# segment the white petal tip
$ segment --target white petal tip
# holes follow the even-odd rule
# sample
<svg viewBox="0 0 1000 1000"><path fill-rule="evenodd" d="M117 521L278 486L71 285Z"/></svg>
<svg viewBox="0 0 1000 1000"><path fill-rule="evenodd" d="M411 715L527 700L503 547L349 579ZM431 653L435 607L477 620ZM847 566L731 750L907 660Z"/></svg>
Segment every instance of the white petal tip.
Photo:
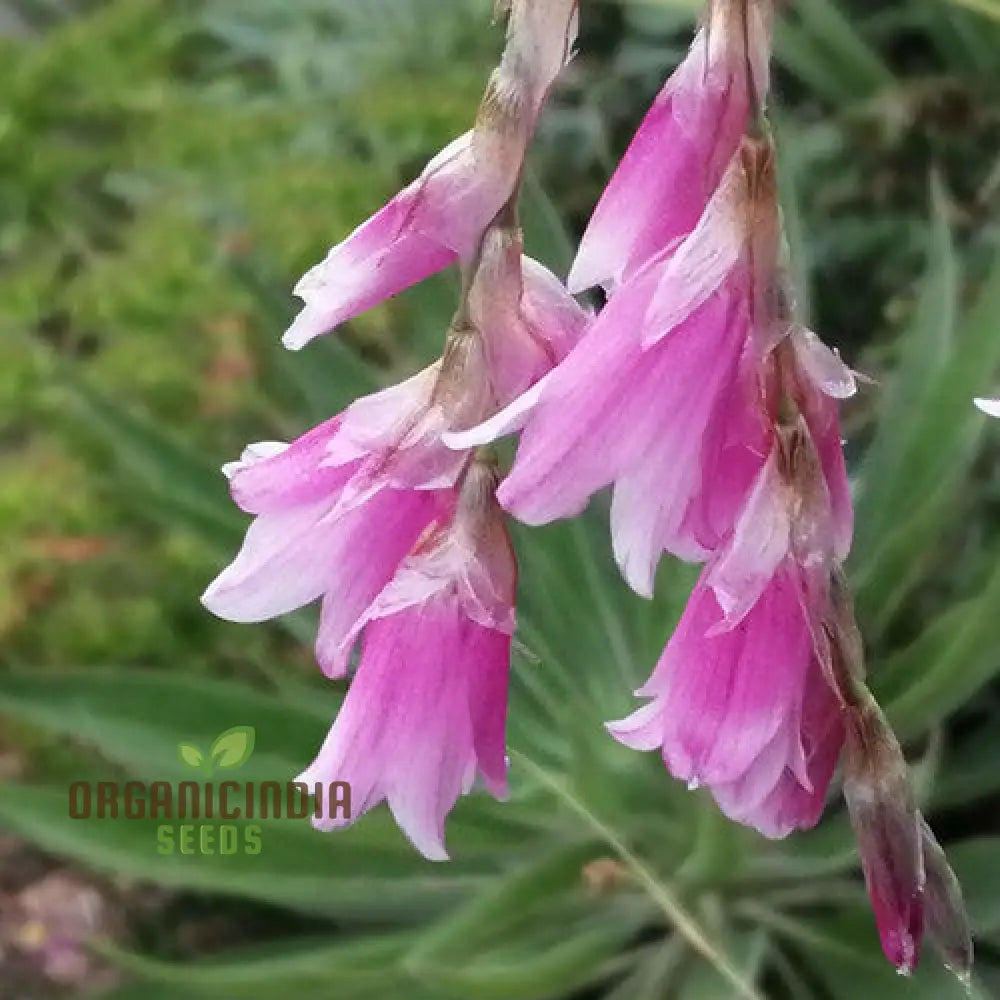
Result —
<svg viewBox="0 0 1000 1000"><path fill-rule="evenodd" d="M431 861L436 863L447 862L451 860L449 855L442 843L418 843L414 840L414 845L427 861Z"/></svg>
<svg viewBox="0 0 1000 1000"><path fill-rule="evenodd" d="M986 415L996 418L1000 418L1000 399L979 398L975 398L974 403L977 408Z"/></svg>
<svg viewBox="0 0 1000 1000"><path fill-rule="evenodd" d="M303 332L296 331L294 325L282 336L281 343L287 349L293 351L297 351L303 348L313 337Z"/></svg>
<svg viewBox="0 0 1000 1000"><path fill-rule="evenodd" d="M456 451L465 451L489 443L495 439L490 430L487 422L464 431L451 431L441 434L441 441L448 449Z"/></svg>

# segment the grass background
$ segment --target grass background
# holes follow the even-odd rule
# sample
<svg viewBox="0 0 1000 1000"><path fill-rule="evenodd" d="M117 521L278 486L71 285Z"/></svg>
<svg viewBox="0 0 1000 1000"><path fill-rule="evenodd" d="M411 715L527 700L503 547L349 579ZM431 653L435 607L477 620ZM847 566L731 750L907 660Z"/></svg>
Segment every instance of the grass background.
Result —
<svg viewBox="0 0 1000 1000"><path fill-rule="evenodd" d="M154 0L0 3L0 744L16 779L0 789L0 823L52 867L97 886L116 914L114 966L129 970L119 996L167 997L441 997L723 997L960 996L929 960L911 985L883 971L839 808L813 833L776 846L720 822L710 804L673 785L654 761L610 746L599 722L627 708L629 688L649 671L692 583L689 569L665 562L652 605L628 594L611 565L600 503L583 522L517 534L524 581L511 739L515 800L501 810L474 798L455 811L448 868L418 862L382 815L337 838L276 827L258 866L157 860L150 830L82 829L67 822L60 791L69 775L172 777L178 740L205 739L234 724L256 725L260 774L294 775L316 747L339 694L316 680L309 647L310 613L253 629L220 622L203 612L196 597L233 551L244 527L215 468L251 440L293 436L370 389L411 372L438 350L457 288L446 274L351 322L343 335L288 356L277 340L293 310L292 281L468 125L503 40L484 0ZM844 412L859 528L850 566L878 690L907 742L921 794L965 879L980 940L980 995L996 990L992 937L1000 928L996 673L1000 670L1000 430L972 410L970 398L996 388L1000 356L1000 6L990 0L796 0L781 7L773 97L784 204L805 315L851 364L876 378ZM531 159L525 219L528 250L563 274L588 213L646 106L689 43L692 3L583 0L580 52L548 106ZM5 977L13 999L83 988L18 968ZM0 895L17 914L30 878L0 878Z"/></svg>

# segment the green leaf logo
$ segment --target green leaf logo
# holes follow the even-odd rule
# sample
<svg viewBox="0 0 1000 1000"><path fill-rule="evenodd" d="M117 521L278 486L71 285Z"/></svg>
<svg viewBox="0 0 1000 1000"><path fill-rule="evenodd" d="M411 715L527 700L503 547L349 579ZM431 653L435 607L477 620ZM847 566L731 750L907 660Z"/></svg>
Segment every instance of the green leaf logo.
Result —
<svg viewBox="0 0 1000 1000"><path fill-rule="evenodd" d="M201 768L205 759L203 752L196 745L189 743L180 743L178 747L180 759L183 763L192 768L197 769Z"/></svg>
<svg viewBox="0 0 1000 1000"><path fill-rule="evenodd" d="M211 763L214 767L224 769L233 769L241 767L249 758L253 752L255 741L255 729L250 726L236 726L227 730L218 736L213 743L210 750Z"/></svg>

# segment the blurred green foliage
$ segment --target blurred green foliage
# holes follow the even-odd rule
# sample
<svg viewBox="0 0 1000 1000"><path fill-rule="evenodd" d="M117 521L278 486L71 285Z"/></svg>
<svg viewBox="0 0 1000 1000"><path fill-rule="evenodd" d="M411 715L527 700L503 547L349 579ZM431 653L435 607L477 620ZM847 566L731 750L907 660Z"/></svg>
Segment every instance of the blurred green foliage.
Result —
<svg viewBox="0 0 1000 1000"><path fill-rule="evenodd" d="M32 764L33 782L2 788L0 825L82 865L171 887L282 907L267 944L193 964L163 945L114 957L141 980L117 998L428 997L786 998L961 997L930 957L912 984L901 983L880 959L843 812L833 805L818 830L777 845L721 821L710 803L670 781L657 760L616 747L600 723L624 711L675 622L693 578L689 569L664 563L654 603L630 595L611 564L600 503L582 521L516 534L523 575L511 726L513 801L463 800L450 822L451 866L433 866L416 857L382 810L346 833L322 837L300 823L268 823L261 857L159 857L150 825L68 821L63 787L68 776L183 777L177 741L206 742L229 725L254 724L258 743L246 777L286 779L310 758L338 704L338 691L313 676L308 613L254 629L212 620L195 598L238 544L243 525L215 468L250 440L290 436L435 355L455 297L454 276L444 275L353 322L345 333L290 356L279 347L295 276L416 172L436 149L467 126L502 39L484 0L107 0L68 7L43 2L1 7L0 116L0 606L0 706ZM940 0L899 0L872 8L863 0L798 0L778 28L775 98L785 212L806 314L851 363L879 379L846 410L859 529L850 568L871 653L873 681L910 747L920 794L963 876L981 948L977 997L997 988L1000 923L996 675L1000 670L1000 552L996 431L971 406L1000 368L1000 21ZM535 148L524 216L530 252L565 270L576 233L647 102L688 42L692 3L583 3L582 52L554 97ZM322 933L286 934L293 913L321 918Z"/></svg>

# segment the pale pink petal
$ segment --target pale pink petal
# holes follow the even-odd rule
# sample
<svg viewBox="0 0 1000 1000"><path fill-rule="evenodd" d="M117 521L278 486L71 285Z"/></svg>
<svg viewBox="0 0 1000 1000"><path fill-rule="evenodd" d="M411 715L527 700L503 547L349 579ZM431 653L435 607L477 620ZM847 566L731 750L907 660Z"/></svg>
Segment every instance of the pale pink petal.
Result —
<svg viewBox="0 0 1000 1000"><path fill-rule="evenodd" d="M745 132L749 109L745 69L731 66L722 51L711 58L706 31L699 32L686 59L667 82L648 113L593 213L569 277L569 287L576 292L597 284L613 287L624 283L658 253L694 228Z"/></svg>
<svg viewBox="0 0 1000 1000"><path fill-rule="evenodd" d="M484 236L477 272L468 294L468 322L483 338L487 363L495 404L506 405L528 388L554 366L556 360L547 342L527 324L523 312L525 285L520 230L494 225Z"/></svg>
<svg viewBox="0 0 1000 1000"><path fill-rule="evenodd" d="M790 552L792 535L791 510L792 500L782 474L780 453L776 445L759 474L735 523L732 537L713 565L706 579L726 615L719 627L731 628L745 617L768 585L777 567Z"/></svg>
<svg viewBox="0 0 1000 1000"><path fill-rule="evenodd" d="M338 501L338 511L343 512L357 506L382 488L426 490L443 490L455 485L469 457L450 448L442 440L446 432L478 423L491 406L492 394L480 341L477 337L463 359L464 370L451 369L459 394L439 398L438 389L442 366L440 361L403 383L358 401L345 411L342 428L328 449L326 461L338 464L360 457Z"/></svg>
<svg viewBox="0 0 1000 1000"><path fill-rule="evenodd" d="M216 616L235 622L259 622L292 611L318 598L325 591L330 575L330 560L337 547L337 525L323 520L329 510L329 500L323 499L288 510L258 515L248 530L243 545L233 562L210 584L202 597L203 605Z"/></svg>
<svg viewBox="0 0 1000 1000"><path fill-rule="evenodd" d="M286 347L297 349L319 335L462 258L471 258L483 233L515 188L528 141L547 91L572 52L577 26L577 0L514 0L509 6L508 41L500 67L494 72L475 128L451 143L428 164L421 176L331 251L300 280L295 290L306 306L282 339Z"/></svg>
<svg viewBox="0 0 1000 1000"><path fill-rule="evenodd" d="M715 407L702 444L701 485L688 514L692 539L706 551L717 551L728 540L748 494L770 452L772 445L773 429L760 388L756 354L748 332L734 378L726 386L723 405Z"/></svg>
<svg viewBox="0 0 1000 1000"><path fill-rule="evenodd" d="M407 836L424 855L433 860L445 860L444 820L462 792L466 792L477 767L485 769L492 789L504 791L503 741L506 680L509 661L509 636L483 635L487 630L466 621L454 603L441 601L373 621L366 629L360 666L337 719L315 761L298 779L307 783L345 781L352 785L351 819L325 818L313 822L322 830L347 824L384 799Z"/></svg>
<svg viewBox="0 0 1000 1000"><path fill-rule="evenodd" d="M494 225L484 236L477 272L468 295L468 317L470 325L479 331L485 343L489 372L495 402L504 407L536 382L565 357L579 339L592 317L590 313L578 305L555 276L541 265L523 256L520 230Z"/></svg>
<svg viewBox="0 0 1000 1000"><path fill-rule="evenodd" d="M593 493L609 483L640 454L649 434L663 425L660 409L654 407L668 368L654 352L644 358L637 342L637 330L652 290L648 279L612 300L574 350L545 380L544 389L522 434L514 467L497 494L502 505L528 524L538 524L580 513Z"/></svg>
<svg viewBox="0 0 1000 1000"><path fill-rule="evenodd" d="M825 679L815 658L809 668L799 722L801 747L806 780L786 765L767 796L759 801L748 801L744 779L729 786L716 786L711 791L722 809L728 816L754 828L769 838L779 839L796 830L809 829L818 822L824 807L826 795L844 741L844 732L840 706Z"/></svg>
<svg viewBox="0 0 1000 1000"><path fill-rule="evenodd" d="M486 786L492 795L499 799L506 798L508 762L506 751L506 715L509 679L509 667L512 637L509 631L480 627L472 632L470 643L472 649L469 658L474 670L474 681L470 690L470 708L472 719L474 746L478 766Z"/></svg>
<svg viewBox="0 0 1000 1000"><path fill-rule="evenodd" d="M355 624L356 632L375 619L388 617L446 596L457 603L465 618L484 627L512 634L515 626L514 605L517 576L516 559L503 516L495 502L496 473L490 465L476 462L467 470L451 523L423 539L421 545L402 562L391 580Z"/></svg>
<svg viewBox="0 0 1000 1000"><path fill-rule="evenodd" d="M523 427L546 391L551 372L489 419L465 431L450 431L442 434L442 441L448 448L463 451L489 443L516 431Z"/></svg>
<svg viewBox="0 0 1000 1000"><path fill-rule="evenodd" d="M738 282L750 282L750 267L744 258L746 239L746 175L741 156L737 154L731 161L722 180L693 231L674 249L646 266L657 275L656 289L642 324L642 343L644 347L652 346L672 332L712 296L735 271Z"/></svg>
<svg viewBox="0 0 1000 1000"><path fill-rule="evenodd" d="M364 504L340 517L336 552L332 554L327 588L324 595L316 648L317 662L328 677L344 676L358 629L356 624L366 610L391 580L402 562L426 528L436 520L446 518L453 502L449 494L429 491L405 491L386 489L377 493Z"/></svg>
<svg viewBox="0 0 1000 1000"><path fill-rule="evenodd" d="M246 446L238 460L223 465L222 471L226 478L230 479L244 468L256 463L275 456L287 450L289 446L288 442L278 441L261 441Z"/></svg>
<svg viewBox="0 0 1000 1000"><path fill-rule="evenodd" d="M771 756L780 748L786 767L796 774L804 768L799 730L802 700L813 655L811 633L802 610L795 583L786 571L780 571L747 617L731 631L714 632L723 614L704 578L695 589L680 622L649 682L637 694L655 699L624 721L611 724L608 729L625 744L646 748L660 746L665 763L674 776L693 785L719 786L745 782L740 790L750 808L767 797L766 776L778 777L783 770ZM759 760L761 771L747 777Z"/></svg>
<svg viewBox="0 0 1000 1000"><path fill-rule="evenodd" d="M656 561L664 549L690 559L705 555L694 534L689 514L702 490L705 439L717 408L728 406L747 328L740 289L725 287L663 342L644 352L635 342L655 276L649 271L613 298L577 347L548 378L524 430L514 467L497 494L503 506L528 523L537 524L581 511L592 493L614 481L612 525L616 554L630 584L640 593L650 593Z"/></svg>
<svg viewBox="0 0 1000 1000"><path fill-rule="evenodd" d="M377 449L393 445L414 426L430 404L432 394L440 372L441 362L437 361L404 381L358 399L343 412L339 433L330 439L323 461L331 465L338 465L358 459Z"/></svg>
<svg viewBox="0 0 1000 1000"><path fill-rule="evenodd" d="M478 238L514 188L519 156L482 157L474 147L472 131L457 139L430 162L421 176L331 251L299 281L294 292L307 304L282 339L285 346L296 350L318 336L474 251Z"/></svg>
<svg viewBox="0 0 1000 1000"><path fill-rule="evenodd" d="M314 502L338 492L353 473L354 469L326 463L327 453L340 428L341 420L339 415L314 428L290 444L280 448L269 442L270 447L250 446L239 460L226 467L233 499L245 511L256 514L271 513Z"/></svg>
<svg viewBox="0 0 1000 1000"><path fill-rule="evenodd" d="M582 306L570 295L565 286L552 272L530 257L524 257L522 261L523 277L522 314L535 339L547 344L556 363L563 360L576 345L594 320L594 312Z"/></svg>

